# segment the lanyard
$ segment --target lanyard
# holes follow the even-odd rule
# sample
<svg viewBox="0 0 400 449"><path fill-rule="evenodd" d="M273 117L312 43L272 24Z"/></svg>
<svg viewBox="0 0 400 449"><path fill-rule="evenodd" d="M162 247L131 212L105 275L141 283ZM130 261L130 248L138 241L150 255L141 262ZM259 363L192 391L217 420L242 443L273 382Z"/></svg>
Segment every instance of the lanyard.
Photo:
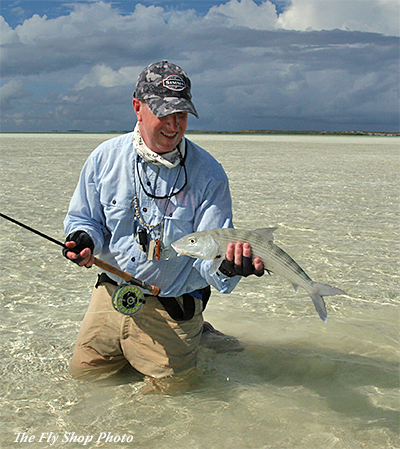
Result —
<svg viewBox="0 0 400 449"><path fill-rule="evenodd" d="M180 157L179 171L173 185L170 193L162 196L154 195L147 191L140 176L138 163L139 161L139 156L136 157L134 172L135 193L134 200L134 205L135 215L143 227L137 232L139 246L142 251L147 252L149 261L153 259L154 251L157 260L161 259L160 258L164 227L165 215L172 197L177 195L184 189L187 184L188 177L184 159L181 154L179 148L178 150ZM167 199L161 220L155 224L149 224L144 221L140 213L139 202L136 183L136 175L139 180L140 186L146 196L155 200ZM159 238L153 240L148 244L148 231L145 229L154 230L158 227L160 227ZM176 191L176 186L181 174L182 166L185 174L185 180L181 188Z"/></svg>

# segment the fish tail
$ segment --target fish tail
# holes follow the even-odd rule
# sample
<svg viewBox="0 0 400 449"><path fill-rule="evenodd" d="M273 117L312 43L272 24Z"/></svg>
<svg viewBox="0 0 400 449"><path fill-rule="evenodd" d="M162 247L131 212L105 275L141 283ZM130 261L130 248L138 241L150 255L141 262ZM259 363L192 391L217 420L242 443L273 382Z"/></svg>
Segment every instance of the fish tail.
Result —
<svg viewBox="0 0 400 449"><path fill-rule="evenodd" d="M327 313L325 303L322 296L332 296L336 295L347 294L345 292L337 288L332 287L326 284L315 283L313 291L310 296L314 304L315 308L321 319L325 322L327 322Z"/></svg>

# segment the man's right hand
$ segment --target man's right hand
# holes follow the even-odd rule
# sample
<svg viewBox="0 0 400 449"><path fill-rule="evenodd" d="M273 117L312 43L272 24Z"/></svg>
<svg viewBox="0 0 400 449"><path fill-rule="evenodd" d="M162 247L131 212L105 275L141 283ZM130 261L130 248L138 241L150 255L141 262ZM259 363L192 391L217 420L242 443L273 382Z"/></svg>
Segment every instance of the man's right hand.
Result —
<svg viewBox="0 0 400 449"><path fill-rule="evenodd" d="M76 231L68 236L65 243L66 248L63 249L63 255L68 259L80 266L84 266L89 268L93 265L94 261L94 257L93 253L94 245L93 241L89 235L84 231Z"/></svg>

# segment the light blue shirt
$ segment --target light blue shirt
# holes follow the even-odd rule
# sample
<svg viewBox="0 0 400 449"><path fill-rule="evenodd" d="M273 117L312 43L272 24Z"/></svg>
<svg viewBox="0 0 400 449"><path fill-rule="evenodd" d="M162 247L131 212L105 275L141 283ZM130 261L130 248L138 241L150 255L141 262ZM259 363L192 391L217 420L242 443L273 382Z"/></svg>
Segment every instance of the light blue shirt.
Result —
<svg viewBox="0 0 400 449"><path fill-rule="evenodd" d="M221 165L207 152L186 138L185 169L182 164L170 169L163 166L148 163L137 157L131 132L104 142L95 149L84 165L64 223L66 235L78 230L86 231L95 243L94 253L101 259L130 273L136 278L161 288L160 296L178 296L211 285L222 293L230 293L241 277L228 278L218 273L210 275L210 267L212 262L183 256L177 257L170 244L188 233L232 226L232 205L227 177ZM147 224L156 225L161 221L164 227L162 238L165 251L161 260L148 260L147 254L140 249L137 239L137 233L143 226L138 216ZM153 199L145 193L139 181L139 176L147 193L159 196L168 195L179 190L184 184L187 176L187 183L180 193L168 199ZM160 238L160 226L149 229L149 240ZM118 276L108 275L121 284ZM134 208L136 195L138 208Z"/></svg>

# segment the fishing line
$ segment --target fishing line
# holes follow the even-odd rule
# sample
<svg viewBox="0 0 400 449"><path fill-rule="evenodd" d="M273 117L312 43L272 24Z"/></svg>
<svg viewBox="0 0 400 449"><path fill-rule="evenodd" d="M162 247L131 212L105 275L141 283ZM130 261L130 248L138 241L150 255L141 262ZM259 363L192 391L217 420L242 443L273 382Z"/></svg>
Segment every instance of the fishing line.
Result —
<svg viewBox="0 0 400 449"><path fill-rule="evenodd" d="M147 290L155 296L159 294L160 290L159 287L154 286L135 278L130 274L106 262L95 257L94 260L94 265L95 265L102 269L118 276L123 279L126 283L119 286L114 292L112 296L112 304L115 309L122 314L131 316L137 313L141 308L145 302L143 293L141 288ZM66 248L65 244L29 226L0 212L0 217L10 221L15 224L52 242L64 248Z"/></svg>

